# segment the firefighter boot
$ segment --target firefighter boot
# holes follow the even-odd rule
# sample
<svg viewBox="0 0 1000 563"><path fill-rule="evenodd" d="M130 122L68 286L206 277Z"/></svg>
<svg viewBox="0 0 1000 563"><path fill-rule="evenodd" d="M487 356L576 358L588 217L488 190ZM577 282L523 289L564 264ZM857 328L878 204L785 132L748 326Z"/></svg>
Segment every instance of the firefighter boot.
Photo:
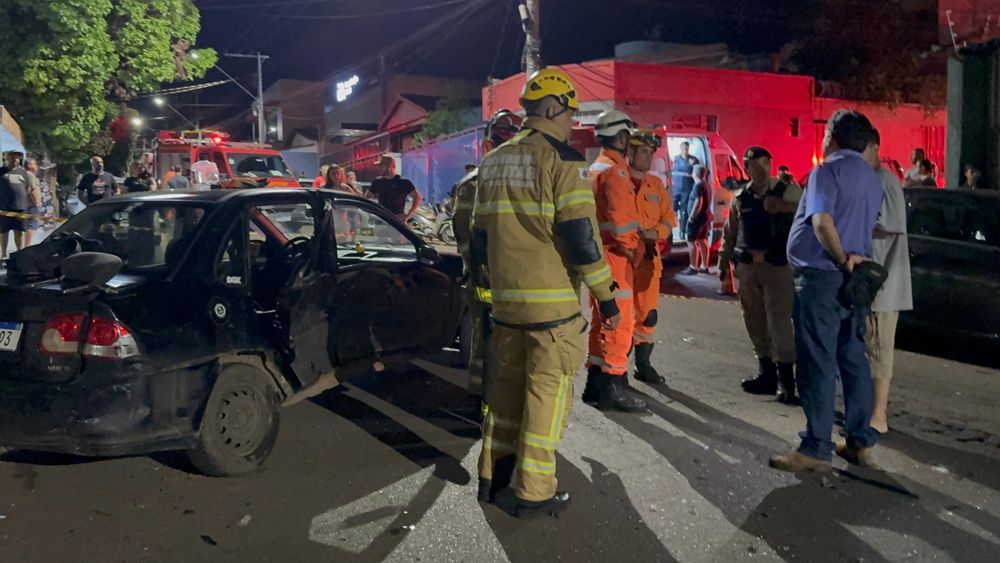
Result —
<svg viewBox="0 0 1000 563"><path fill-rule="evenodd" d="M777 367L770 358L762 357L758 358L759 364L758 374L755 378L742 381L742 387L744 391L751 394L766 395L774 395L777 391L778 384L777 371Z"/></svg>
<svg viewBox="0 0 1000 563"><path fill-rule="evenodd" d="M599 389L601 373L600 367L596 366L590 366L588 369L587 377L582 399L585 404L593 404L597 403L599 396Z"/></svg>
<svg viewBox="0 0 1000 563"><path fill-rule="evenodd" d="M800 401L796 395L796 384L793 364L787 363L778 363L777 368L780 388L778 392L777 399L780 403L792 406L800 405Z"/></svg>
<svg viewBox="0 0 1000 563"><path fill-rule="evenodd" d="M599 394L596 407L602 411L641 412L647 409L646 403L641 399L629 393L626 385L627 375L618 376L601 373L600 377Z"/></svg>
<svg viewBox="0 0 1000 563"><path fill-rule="evenodd" d="M635 362L636 370L634 376L636 380L651 384L666 384L665 378L658 373L655 368L651 365L650 360L654 344L650 343L640 343L635 346Z"/></svg>

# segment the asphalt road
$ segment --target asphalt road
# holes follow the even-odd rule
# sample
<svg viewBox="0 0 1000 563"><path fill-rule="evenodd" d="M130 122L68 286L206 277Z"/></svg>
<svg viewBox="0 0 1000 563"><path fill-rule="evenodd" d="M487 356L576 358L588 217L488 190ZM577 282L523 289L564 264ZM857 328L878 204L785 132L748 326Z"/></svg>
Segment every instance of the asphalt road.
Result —
<svg viewBox="0 0 1000 563"><path fill-rule="evenodd" d="M795 477L766 468L767 457L792 446L805 421L800 410L739 392L738 381L752 370L753 359L736 304L715 295L713 278L675 279L670 273L661 305L661 334L653 359L670 384L656 389L636 383L652 404L648 415L603 414L577 401L559 456L560 487L573 492L574 506L559 519L515 520L506 513L510 498L484 508L475 501L478 403L461 389L467 375L453 368L454 354L445 352L402 371L369 375L283 411L281 437L263 471L243 478L215 479L192 474L178 455L96 460L9 450L0 457L0 562L95 561L502 561L525 562L562 561L1000 561L1000 371L907 352L898 353L889 432L877 450L884 473L845 467L829 478Z"/></svg>

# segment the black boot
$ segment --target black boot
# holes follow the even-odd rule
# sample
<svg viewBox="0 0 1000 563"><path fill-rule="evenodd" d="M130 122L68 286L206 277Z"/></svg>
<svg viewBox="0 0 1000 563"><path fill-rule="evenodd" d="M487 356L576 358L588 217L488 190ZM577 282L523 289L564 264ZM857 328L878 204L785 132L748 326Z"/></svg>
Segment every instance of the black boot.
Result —
<svg viewBox="0 0 1000 563"><path fill-rule="evenodd" d="M641 399L628 392L626 381L627 376L616 376L602 373L600 379L599 395L596 406L600 411L640 412L645 411L647 407L646 403Z"/></svg>
<svg viewBox="0 0 1000 563"><path fill-rule="evenodd" d="M519 499L516 501L515 514L516 518L530 518L545 514L552 515L558 514L568 508L570 503L570 494L567 492L557 492L552 498L542 501L527 501Z"/></svg>
<svg viewBox="0 0 1000 563"><path fill-rule="evenodd" d="M778 402L788 405L794 406L800 404L799 398L796 395L796 384L793 364L789 363L777 363L777 369L780 387L777 397Z"/></svg>
<svg viewBox="0 0 1000 563"><path fill-rule="evenodd" d="M745 392L753 394L766 395L774 395L777 391L778 384L777 371L777 367L770 358L762 357L758 358L759 364L758 374L755 378L742 381L742 387Z"/></svg>
<svg viewBox="0 0 1000 563"><path fill-rule="evenodd" d="M510 486L516 464L516 456L512 454L501 458L494 463L493 480L480 477L478 487L478 501L485 503L493 503L498 493L502 490Z"/></svg>
<svg viewBox="0 0 1000 563"><path fill-rule="evenodd" d="M635 345L635 362L636 370L634 376L637 380L650 384L666 384L665 378L659 374L651 364L650 359L654 345L651 343L643 343Z"/></svg>
<svg viewBox="0 0 1000 563"><path fill-rule="evenodd" d="M593 404L597 403L599 396L599 391L601 371L600 367L596 366L592 366L588 368L587 377L582 399L585 404Z"/></svg>

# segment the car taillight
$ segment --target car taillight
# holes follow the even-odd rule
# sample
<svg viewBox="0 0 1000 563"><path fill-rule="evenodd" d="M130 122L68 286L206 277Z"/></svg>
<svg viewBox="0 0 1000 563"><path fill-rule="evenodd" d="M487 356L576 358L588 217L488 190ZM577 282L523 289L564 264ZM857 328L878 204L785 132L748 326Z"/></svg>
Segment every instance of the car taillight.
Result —
<svg viewBox="0 0 1000 563"><path fill-rule="evenodd" d="M91 318L87 331L86 341L84 347L84 355L88 357L108 359L122 359L137 356L139 352L137 342L127 327L116 321L102 317L96 316Z"/></svg>
<svg viewBox="0 0 1000 563"><path fill-rule="evenodd" d="M40 352L50 354L75 354L78 350L83 331L86 315L82 313L70 313L53 316L46 324L41 339Z"/></svg>
<svg viewBox="0 0 1000 563"><path fill-rule="evenodd" d="M115 320L93 315L86 324L86 313L67 313L54 316L47 323L43 331L40 348L40 352L50 354L75 354L83 341L83 355L91 358L110 359L122 359L137 356L139 352L137 342L128 328Z"/></svg>

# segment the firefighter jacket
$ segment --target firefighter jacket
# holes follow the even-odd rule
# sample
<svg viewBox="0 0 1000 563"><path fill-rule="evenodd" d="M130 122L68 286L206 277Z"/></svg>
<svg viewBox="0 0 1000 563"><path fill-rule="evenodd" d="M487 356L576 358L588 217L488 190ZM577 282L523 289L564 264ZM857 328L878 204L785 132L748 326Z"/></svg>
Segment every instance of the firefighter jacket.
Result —
<svg viewBox="0 0 1000 563"><path fill-rule="evenodd" d="M478 168L462 178L456 186L453 219L454 234L459 252L465 264L466 274L470 274L469 270L470 258L470 245L472 229L472 221L475 209L476 194L478 186Z"/></svg>
<svg viewBox="0 0 1000 563"><path fill-rule="evenodd" d="M672 203L672 195L657 175L646 173L642 180L637 193L637 204L640 230L655 229L657 230L659 240L666 240L677 225L678 221Z"/></svg>
<svg viewBox="0 0 1000 563"><path fill-rule="evenodd" d="M633 253L640 245L639 226L639 217L636 201L636 192L631 178L630 169L624 156L615 150L605 149L590 167L597 208L597 218L603 243L608 250L617 254Z"/></svg>
<svg viewBox="0 0 1000 563"><path fill-rule="evenodd" d="M470 253L474 269L484 260L489 267L494 319L498 324L519 327L554 326L580 316L579 283L584 282L598 301L607 302L613 299L611 272L605 261L595 220L595 203L586 162L580 154L569 146L552 122L538 117L530 117L519 134L487 155L480 168Z"/></svg>

